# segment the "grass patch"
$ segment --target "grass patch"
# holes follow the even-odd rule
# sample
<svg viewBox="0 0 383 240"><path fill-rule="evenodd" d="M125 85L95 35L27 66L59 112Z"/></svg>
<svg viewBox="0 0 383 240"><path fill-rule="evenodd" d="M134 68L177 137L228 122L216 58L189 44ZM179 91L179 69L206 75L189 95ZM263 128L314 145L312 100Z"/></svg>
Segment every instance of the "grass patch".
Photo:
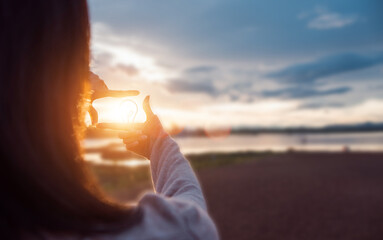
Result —
<svg viewBox="0 0 383 240"><path fill-rule="evenodd" d="M149 166L128 167L116 166L108 166L89 163L90 169L93 174L100 185L102 190L109 196L117 196L124 192L128 192L140 187L141 186L150 186L151 178ZM251 161L265 157L274 154L271 152L238 152L236 153L217 153L195 154L191 154L186 156L194 170L198 171L207 168L213 168L235 164L238 164Z"/></svg>
<svg viewBox="0 0 383 240"><path fill-rule="evenodd" d="M234 164L238 164L269 156L275 153L268 151L264 152L246 152L224 153L217 153L195 154L191 154L186 156L190 162L193 168L197 171L206 168L211 168L224 166Z"/></svg>
<svg viewBox="0 0 383 240"><path fill-rule="evenodd" d="M117 191L126 190L134 187L139 184L151 181L150 171L149 166L128 167L114 166L110 166L90 164L90 168L96 179L99 183L101 187L106 193L111 194Z"/></svg>

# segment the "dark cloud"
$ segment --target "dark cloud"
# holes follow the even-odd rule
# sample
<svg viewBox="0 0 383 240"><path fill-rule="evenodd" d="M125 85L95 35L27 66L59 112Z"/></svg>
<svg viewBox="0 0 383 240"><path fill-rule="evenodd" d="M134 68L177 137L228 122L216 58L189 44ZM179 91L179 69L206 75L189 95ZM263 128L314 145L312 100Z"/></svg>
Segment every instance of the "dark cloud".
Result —
<svg viewBox="0 0 383 240"><path fill-rule="evenodd" d="M185 70L185 73L188 74L193 74L198 73L196 74L203 73L210 73L216 70L217 68L214 66L196 66L198 67L193 67Z"/></svg>
<svg viewBox="0 0 383 240"><path fill-rule="evenodd" d="M293 65L279 71L274 72L267 75L267 77L276 79L281 82L287 83L298 84L314 84L317 80L335 75L347 72L359 70L367 68L383 63L383 53L372 55L361 55L348 53L346 54L335 55L319 59L316 61L301 64Z"/></svg>
<svg viewBox="0 0 383 240"><path fill-rule="evenodd" d="M217 90L214 85L212 80L208 79L201 80L195 81L177 79L177 80L169 80L166 86L169 91L175 93L181 92L198 93L205 93L213 96L217 94Z"/></svg>
<svg viewBox="0 0 383 240"><path fill-rule="evenodd" d="M135 76L139 74L139 72L140 72L138 68L133 65L123 65L121 64L117 66L120 70L124 71L127 75L131 76Z"/></svg>
<svg viewBox="0 0 383 240"><path fill-rule="evenodd" d="M305 103L299 106L300 109L313 109L328 108L341 108L345 106L345 104L336 102L330 102L326 103L320 102L315 102L313 103Z"/></svg>
<svg viewBox="0 0 383 240"><path fill-rule="evenodd" d="M92 64L92 68L96 68L102 66L106 66L110 65L113 59L113 55L109 53L103 52L101 53L92 53L91 58Z"/></svg>
<svg viewBox="0 0 383 240"><path fill-rule="evenodd" d="M168 81L166 87L169 91L174 93L179 92L200 93L204 93L210 95L211 97L226 96L233 102L239 102L237 101L246 102L252 102L253 98L256 94L251 88L253 84L252 82L244 82L231 84L224 88L220 88L215 84L216 79L202 78L190 78L188 79L177 79Z"/></svg>
<svg viewBox="0 0 383 240"><path fill-rule="evenodd" d="M234 102L239 100L240 96L237 94L232 94L230 95L229 96L231 101Z"/></svg>
<svg viewBox="0 0 383 240"><path fill-rule="evenodd" d="M106 1L102 0L89 0L90 10L92 22L104 22L121 34L133 36L137 39L152 40L157 45L162 45L184 58L189 57L217 59L262 59L266 57L282 57L289 58L297 55L308 56L319 52L338 51L349 49L362 49L373 46L382 46L383 34L381 30L381 23L383 18L381 12L381 0L366 1L362 0L342 0L321 2L331 13L341 16L357 16L364 21L359 21L351 26L334 31L314 32L307 29L307 23L297 18L302 12L313 11L318 5L317 1L296 0L279 2L266 0L252 1L238 1L226 0L214 1L198 0L190 1L168 0L165 5L163 1L121 0Z"/></svg>
<svg viewBox="0 0 383 240"><path fill-rule="evenodd" d="M171 92L179 92L200 93L205 93L211 96L216 96L221 93L217 88L214 83L214 79L216 79L216 74L219 73L217 67L213 66L209 66L201 65L202 66L197 66L189 68L183 71L182 75L179 79L175 79L169 80L167 84L166 83L166 88Z"/></svg>
<svg viewBox="0 0 383 240"><path fill-rule="evenodd" d="M208 94L212 96L224 95L228 95L232 101L236 101L241 100L259 95L263 97L272 97L288 99L301 99L305 98L344 94L351 91L351 87L346 86L324 90L320 90L315 83L319 79L351 71L355 71L374 66L383 62L383 53L372 55L361 55L348 53L326 57L313 62L302 64L294 65L279 71L268 74L267 76L276 79L280 82L291 84L295 87L289 87L280 89L255 92L252 88L254 84L253 80L233 82L222 88L218 88L214 81L223 80L217 77L220 73L215 66L199 66L190 68L184 71L184 75L182 80L174 80L169 82L168 89L173 92L199 92Z"/></svg>
<svg viewBox="0 0 383 240"><path fill-rule="evenodd" d="M245 99L251 98L255 94L252 90L253 82L251 81L245 81L241 80L236 82L228 80L226 74L220 71L218 67L212 66L199 66L185 69L181 77L182 78L170 80L166 85L167 89L172 92L183 92L204 93L209 95L212 97L222 96L226 96L232 101L249 101Z"/></svg>
<svg viewBox="0 0 383 240"><path fill-rule="evenodd" d="M259 100L263 97L273 97L281 99L301 99L302 107L311 108L326 107L311 103L317 100L330 101L337 97L336 101L345 102L360 102L369 98L381 98L381 92L377 90L373 91L360 87L343 99L343 95L351 91L348 82L356 88L355 81L359 79L366 82L366 86L374 79L381 78L381 72L379 68L369 69L376 72L360 71L353 76L353 80L346 78L352 74L339 76L345 87L332 89L326 82L322 85L314 84L327 77L367 68L382 63L382 52L379 56L351 54L338 54L343 51L361 53L367 49L378 52L383 51L383 31L381 30L383 1L379 0L368 1L362 0L327 0L322 2L299 0L277 2L268 0L250 1L235 1L229 0L211 1L201 0L187 1L169 0L165 5L163 1L121 0L108 1L102 0L89 0L92 24L97 23L105 24L108 29L134 50L161 62L165 67L183 73L179 78L168 81L165 86L170 92L199 93L239 102ZM312 30L308 28L309 23L320 15L314 12L318 6L326 8L333 16L357 16L358 20L342 28L335 28L325 31ZM267 75L270 79L261 78L267 69L271 69L287 60L293 63L300 59L313 59L328 54L337 54L311 62L294 65ZM249 76L231 71L235 68L245 69L250 72ZM304 19L298 17L306 12L315 14ZM186 63L198 63L194 67L184 69ZM136 70L127 68L127 74L134 74ZM333 96L330 100L326 100L326 96Z"/></svg>
<svg viewBox="0 0 383 240"><path fill-rule="evenodd" d="M230 90L237 91L247 91L251 90L252 87L254 83L252 82L254 81L241 81L243 82L238 82L230 84L225 90L226 91L232 91Z"/></svg>
<svg viewBox="0 0 383 240"><path fill-rule="evenodd" d="M324 58L314 62L293 66L281 71L270 74L269 76L277 77L291 86L272 90L259 90L255 91L253 88L256 83L253 79L233 81L226 82L226 85L220 85L222 79L225 83L225 75L214 66L199 66L188 69L184 71L183 76L179 79L169 81L167 85L168 90L172 92L204 93L213 97L222 96L227 96L231 101L252 102L255 96L268 98L293 99L307 99L335 95L340 95L348 93L353 89L349 86L345 86L325 89L319 89L319 85L313 84L319 78L354 70L366 68L377 64L383 61L383 54L378 54L374 56L364 56L353 54L344 54L335 56ZM324 105L314 104L306 104L303 108L316 108L325 107Z"/></svg>
<svg viewBox="0 0 383 240"><path fill-rule="evenodd" d="M277 90L273 90L263 91L261 93L263 97L269 97L288 98L299 99L313 97L318 97L332 95L338 95L347 93L351 91L351 87L342 87L334 88L326 90L318 90L314 88L298 87L296 88L286 88Z"/></svg>

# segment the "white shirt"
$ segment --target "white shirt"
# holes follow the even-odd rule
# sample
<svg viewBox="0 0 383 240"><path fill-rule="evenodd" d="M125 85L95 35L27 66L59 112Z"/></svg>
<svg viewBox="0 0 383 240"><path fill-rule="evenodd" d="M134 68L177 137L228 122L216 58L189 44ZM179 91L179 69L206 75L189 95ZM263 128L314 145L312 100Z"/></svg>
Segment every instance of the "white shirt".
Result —
<svg viewBox="0 0 383 240"><path fill-rule="evenodd" d="M158 239L159 240L180 240L193 239L214 240L219 239L216 228L212 220L207 213L205 200L202 193L200 185L189 163L181 153L177 144L169 136L158 141L154 144L151 156L151 170L154 188L156 193L145 194L138 203L136 207L143 211L143 218L141 222L125 232L111 238L104 238L119 240L127 239L144 240Z"/></svg>

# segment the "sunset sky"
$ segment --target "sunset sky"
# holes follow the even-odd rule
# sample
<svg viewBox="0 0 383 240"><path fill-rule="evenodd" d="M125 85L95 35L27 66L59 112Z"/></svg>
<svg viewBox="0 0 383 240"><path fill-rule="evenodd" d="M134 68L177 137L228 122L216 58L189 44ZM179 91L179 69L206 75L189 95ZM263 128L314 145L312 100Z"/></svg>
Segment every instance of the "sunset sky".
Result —
<svg viewBox="0 0 383 240"><path fill-rule="evenodd" d="M274 0L249 1L241 0L169 0L165 1L151 0L89 0L92 29L92 70L103 78L110 89L137 89L143 93L135 100L140 102L146 94L151 94L154 111L159 114L165 125L177 124L187 126L321 126L330 124L371 122L383 122L383 41L382 16L383 2L379 0L278 1ZM100 110L100 121L105 121L117 111L115 102L101 100L95 104Z"/></svg>

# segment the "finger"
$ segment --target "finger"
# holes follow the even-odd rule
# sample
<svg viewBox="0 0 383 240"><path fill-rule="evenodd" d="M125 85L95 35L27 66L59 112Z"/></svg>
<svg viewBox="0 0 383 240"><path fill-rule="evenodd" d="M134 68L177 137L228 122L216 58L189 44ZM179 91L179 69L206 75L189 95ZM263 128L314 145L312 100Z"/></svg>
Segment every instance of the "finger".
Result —
<svg viewBox="0 0 383 240"><path fill-rule="evenodd" d="M140 143L138 141L134 141L134 142L127 144L126 145L126 149L130 150L128 149L134 147L135 147Z"/></svg>
<svg viewBox="0 0 383 240"><path fill-rule="evenodd" d="M98 75L94 73L91 71L89 71L89 79L92 81L101 80Z"/></svg>
<svg viewBox="0 0 383 240"><path fill-rule="evenodd" d="M92 106L94 105L90 105L89 111L90 119L91 117L92 126L96 125L98 122L98 114L97 110Z"/></svg>
<svg viewBox="0 0 383 240"><path fill-rule="evenodd" d="M140 142L136 139L138 138L131 138L129 139L123 139L123 144L127 145L131 144L135 142Z"/></svg>
<svg viewBox="0 0 383 240"><path fill-rule="evenodd" d="M106 89L104 89L101 87L97 87L91 97L93 101L100 98L111 97L118 98L131 96L135 96L139 95L140 92L136 90L119 91L113 90L108 90L106 85L104 84Z"/></svg>
<svg viewBox="0 0 383 240"><path fill-rule="evenodd" d="M104 81L96 74L90 71L89 74L89 78L92 88L92 90L96 92L103 91L108 91L108 88Z"/></svg>
<svg viewBox="0 0 383 240"><path fill-rule="evenodd" d="M138 130L143 128L143 123L106 123L99 123L95 126L98 128L103 129L120 130L129 131Z"/></svg>
<svg viewBox="0 0 383 240"><path fill-rule="evenodd" d="M133 142L137 141L141 142L146 140L147 138L147 136L146 135L142 135L138 137L134 137L124 138L123 141L124 144L129 144Z"/></svg>
<svg viewBox="0 0 383 240"><path fill-rule="evenodd" d="M136 138L140 136L141 134L142 136L142 130L137 130L133 131L128 131L120 132L118 135L119 138L131 138L135 137Z"/></svg>
<svg viewBox="0 0 383 240"><path fill-rule="evenodd" d="M95 126L98 128L103 129L107 129L124 130L129 131L131 128L130 124L122 123L99 123Z"/></svg>
<svg viewBox="0 0 383 240"><path fill-rule="evenodd" d="M143 108L147 117L147 119L149 119L153 117L154 115L150 106L150 96L148 96L150 95L146 96L143 102Z"/></svg>
<svg viewBox="0 0 383 240"><path fill-rule="evenodd" d="M136 90L116 91L118 90L107 90L109 91L105 94L109 97L115 97L119 98L121 97L136 96L140 94L140 92Z"/></svg>

